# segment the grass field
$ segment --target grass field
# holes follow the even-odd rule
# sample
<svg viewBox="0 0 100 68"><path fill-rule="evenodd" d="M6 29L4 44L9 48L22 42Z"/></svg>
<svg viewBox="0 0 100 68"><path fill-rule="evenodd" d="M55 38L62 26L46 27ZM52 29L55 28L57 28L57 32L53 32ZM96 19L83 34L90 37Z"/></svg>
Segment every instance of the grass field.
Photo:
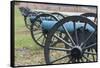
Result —
<svg viewBox="0 0 100 68"><path fill-rule="evenodd" d="M38 46L32 39L30 32L25 26L24 19L19 10L17 6L15 6L15 23L14 21L15 25L15 63L16 67L18 65L31 65L32 64L33 65L44 64L44 58L43 49Z"/></svg>

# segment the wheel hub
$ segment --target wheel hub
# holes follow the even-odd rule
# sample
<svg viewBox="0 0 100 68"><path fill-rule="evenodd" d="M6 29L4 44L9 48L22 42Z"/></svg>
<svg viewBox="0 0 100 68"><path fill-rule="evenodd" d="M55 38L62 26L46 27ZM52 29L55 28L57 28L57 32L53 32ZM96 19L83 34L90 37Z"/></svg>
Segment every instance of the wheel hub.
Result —
<svg viewBox="0 0 100 68"><path fill-rule="evenodd" d="M82 51L81 47L77 46L76 46L72 48L71 52L71 56L74 58L80 58L82 55Z"/></svg>

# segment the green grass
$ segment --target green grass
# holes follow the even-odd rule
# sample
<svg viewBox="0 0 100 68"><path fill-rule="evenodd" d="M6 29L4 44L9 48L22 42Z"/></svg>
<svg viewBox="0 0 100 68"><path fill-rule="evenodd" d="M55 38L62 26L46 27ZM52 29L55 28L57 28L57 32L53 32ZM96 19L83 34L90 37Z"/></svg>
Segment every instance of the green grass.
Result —
<svg viewBox="0 0 100 68"><path fill-rule="evenodd" d="M23 16L22 16L20 11L19 10L17 6L15 6L15 23L14 21L15 25L15 65L22 65L33 64L37 64L35 65L39 64L43 64L44 63L43 54L43 49L34 42L31 36L30 31L26 28ZM37 60L33 58L37 57ZM42 56L39 56L40 55Z"/></svg>
<svg viewBox="0 0 100 68"><path fill-rule="evenodd" d="M29 48L33 48L33 51L36 47L36 49L40 47L39 46L38 47L36 43L35 45L35 43L32 39L30 32L25 26L24 19L22 15L21 14L21 13L17 7L15 7L15 39L16 43L15 41L15 47L18 48L25 47Z"/></svg>

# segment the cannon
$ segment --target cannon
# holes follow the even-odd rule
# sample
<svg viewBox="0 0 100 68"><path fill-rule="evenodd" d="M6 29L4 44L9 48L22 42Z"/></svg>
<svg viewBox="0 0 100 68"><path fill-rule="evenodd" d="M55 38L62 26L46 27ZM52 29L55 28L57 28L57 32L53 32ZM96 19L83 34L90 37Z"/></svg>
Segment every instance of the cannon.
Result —
<svg viewBox="0 0 100 68"><path fill-rule="evenodd" d="M39 11L32 11L27 7L22 7L18 8L20 9L22 16L24 16L25 25L29 30L32 23L32 21L37 15L41 14L45 14L45 12ZM65 16L60 13L56 12L52 12L54 13L48 13L54 16L59 20L64 18Z"/></svg>
<svg viewBox="0 0 100 68"><path fill-rule="evenodd" d="M32 12L28 15L26 19L25 18L26 26L29 30L32 23L32 20L37 16L41 14L48 14L44 12L39 11L41 12L37 11L33 11L35 12ZM65 16L60 13L55 12L53 13L48 13L54 16L59 20L65 18L63 17ZM42 18L43 18L43 17L42 16ZM46 18L46 17L45 16L45 18Z"/></svg>
<svg viewBox="0 0 100 68"><path fill-rule="evenodd" d="M27 7L21 7L19 8L21 12L21 13L24 18L25 25L29 30L31 25L31 20L35 18L37 15L45 13L41 11L33 11L31 10Z"/></svg>
<svg viewBox="0 0 100 68"><path fill-rule="evenodd" d="M97 14L95 13L85 13L83 14L80 15L86 17L91 20L95 23L97 24Z"/></svg>
<svg viewBox="0 0 100 68"><path fill-rule="evenodd" d="M49 31L55 25L55 23L57 23L60 20L57 18L57 16L60 16L62 19L65 18L65 17L61 14L60 13L51 13L51 14L41 14L37 16L35 19L33 18L31 20L32 25L31 25L31 35L34 41L39 45L43 47L45 47L43 46L44 45L43 42L41 42L41 41L45 40L46 37L46 35ZM68 27L69 29L70 30L73 31L73 29L71 30L71 28L73 28L73 26L70 26L73 25L73 23L70 23L68 25L65 26ZM88 25L88 29L87 30L89 29L90 32L92 30L93 31L93 28L90 27L90 25ZM82 27L84 25L84 23L80 23L78 24L79 25L78 27ZM39 41L39 39L44 38L45 38ZM38 39L36 35L38 35ZM37 29L36 31L35 29ZM54 15L51 15L54 14ZM57 15L55 16L55 15ZM70 27L72 27L70 28ZM39 30L37 31L37 30ZM40 34L42 34L40 35ZM45 36L45 37L44 36Z"/></svg>
<svg viewBox="0 0 100 68"><path fill-rule="evenodd" d="M44 43L46 38L46 35L48 32L46 30L42 30L42 28L41 28L41 24L45 20L45 21L56 21L56 22L66 17L60 13L62 13L54 12L54 13L41 13L41 14L36 15L35 17L33 14L31 17L28 17L28 19L26 21L29 21L29 23L32 23L29 25L30 28L29 28L31 30L31 34L33 41L35 41L39 46L44 47ZM46 22L47 24L48 22ZM40 34L42 34L40 35ZM37 36L38 35L38 37ZM42 38L42 39L41 39ZM41 39L41 40L40 39Z"/></svg>
<svg viewBox="0 0 100 68"><path fill-rule="evenodd" d="M97 53L97 35L96 37L97 33L97 25L95 24L89 19L85 17L81 16L69 16L59 21L53 25L54 23L53 21L52 24L48 23L44 23L48 21L44 21L42 24L43 29L47 29L48 31L48 32L45 43L44 52L46 64L50 64L65 63L75 63L86 62L90 62L97 61L97 57L96 59ZM49 24L52 25L48 27L48 24ZM89 51L90 48L93 51Z"/></svg>
<svg viewBox="0 0 100 68"><path fill-rule="evenodd" d="M58 19L54 16L51 14L41 14L35 17L35 18L31 20L31 24L32 23L30 31L31 31L31 35L34 42L35 41L39 46L44 47L44 45L47 35L48 32L46 30L42 30L42 29L41 25L44 20L46 21L58 21ZM49 22L47 22L47 23L48 23Z"/></svg>
<svg viewBox="0 0 100 68"><path fill-rule="evenodd" d="M36 17L38 15L36 13L32 12L30 12L27 17L24 17L25 25L28 29L30 29L31 21L30 19L32 19Z"/></svg>
<svg viewBox="0 0 100 68"><path fill-rule="evenodd" d="M49 32L51 28L55 25L56 22L57 24L57 21L44 21L46 20L42 21L41 26L43 31L45 31ZM69 22L63 25L67 28L65 29L68 29L69 32L73 32L74 31L73 22ZM85 23L79 23L81 22L77 23L76 24L76 28L77 30L83 28ZM88 23L85 30L87 30L89 32L93 32L94 30L93 26L92 28ZM61 32L64 32L64 30L61 26L58 30Z"/></svg>
<svg viewBox="0 0 100 68"><path fill-rule="evenodd" d="M25 25L29 30L30 26L29 28L30 24L31 24L29 19L31 18L29 17L35 17L37 14L36 13L31 11L28 7L19 7L19 11L20 10L22 15L24 18Z"/></svg>

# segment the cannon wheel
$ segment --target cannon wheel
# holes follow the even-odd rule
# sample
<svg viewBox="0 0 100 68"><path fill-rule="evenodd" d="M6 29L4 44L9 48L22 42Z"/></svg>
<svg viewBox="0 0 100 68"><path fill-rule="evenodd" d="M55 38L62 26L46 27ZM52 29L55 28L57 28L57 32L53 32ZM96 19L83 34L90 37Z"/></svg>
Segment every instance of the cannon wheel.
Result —
<svg viewBox="0 0 100 68"><path fill-rule="evenodd" d="M96 25L97 23L97 14L95 13L85 13L80 15L88 18L89 17L94 17L94 19L92 20ZM87 50L90 51L94 51L91 49ZM89 55L88 54L88 56L89 56Z"/></svg>
<svg viewBox="0 0 100 68"><path fill-rule="evenodd" d="M24 17L25 25L30 31L30 27L32 23L31 23L30 19L32 16L36 16L44 13L45 12L41 12L33 11L35 12L30 12L27 17Z"/></svg>
<svg viewBox="0 0 100 68"><path fill-rule="evenodd" d="M63 19L64 17L65 19L64 15L61 14L61 13L53 12L55 13L50 13L57 18L59 20Z"/></svg>
<svg viewBox="0 0 100 68"><path fill-rule="evenodd" d="M30 31L30 27L32 23L31 23L30 19L32 16L36 16L38 15L34 12L30 12L27 17L24 17L25 25Z"/></svg>
<svg viewBox="0 0 100 68"><path fill-rule="evenodd" d="M47 34L47 38L45 44L44 52L46 64L52 64L67 63L73 63L92 62L97 61L97 47L96 38L97 40L96 32L97 34L96 28L97 28L96 24L95 24L90 20L85 17L79 16L71 16L67 17L59 21L57 21L59 22L55 24L51 30L50 33ZM70 33L63 24L70 22L71 21L73 22L74 32L72 32ZM68 38L70 41L70 43L66 42L68 41L62 37L61 37L55 34L58 32L62 32L57 30L59 30L59 26L61 29L61 26L64 30L66 32L62 34L65 34L65 38ZM78 23L80 20L80 23L85 23L83 28L78 31L77 29L76 31L76 22ZM88 34L87 30L85 30L87 24L88 24L94 28L96 30L92 32L90 32ZM62 43L58 43L60 42L54 41L57 39L61 41L62 41ZM92 51L88 51L88 49L90 49L91 47ZM53 38L57 38L55 39L53 41ZM91 44L91 39L93 40ZM89 57L87 56L88 54L89 56ZM87 35L86 33L87 31ZM94 57L95 55L95 59Z"/></svg>
<svg viewBox="0 0 100 68"><path fill-rule="evenodd" d="M47 33L43 31L42 27L41 29L41 24L42 22L41 17L45 17L46 20L46 17L49 17L56 21L57 21L56 17L52 16L54 15L48 14L41 14L37 16L32 23L31 28L31 34L32 38L35 42L36 43L42 47L44 47L45 40L46 36Z"/></svg>
<svg viewBox="0 0 100 68"><path fill-rule="evenodd" d="M95 13L83 13L85 14L81 14L81 16L88 17L94 17L94 18L93 22L96 22L97 18L97 14Z"/></svg>

